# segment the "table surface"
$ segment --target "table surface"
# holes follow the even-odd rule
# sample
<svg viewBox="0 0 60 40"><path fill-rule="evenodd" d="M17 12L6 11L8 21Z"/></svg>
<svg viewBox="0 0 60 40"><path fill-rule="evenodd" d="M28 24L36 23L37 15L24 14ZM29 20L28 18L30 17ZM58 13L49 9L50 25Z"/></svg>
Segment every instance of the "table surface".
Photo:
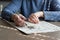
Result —
<svg viewBox="0 0 60 40"><path fill-rule="evenodd" d="M0 19L0 40L60 40L60 31L48 33L33 34L29 35L24 34L13 27L4 21ZM58 26L60 26L60 22L49 22Z"/></svg>

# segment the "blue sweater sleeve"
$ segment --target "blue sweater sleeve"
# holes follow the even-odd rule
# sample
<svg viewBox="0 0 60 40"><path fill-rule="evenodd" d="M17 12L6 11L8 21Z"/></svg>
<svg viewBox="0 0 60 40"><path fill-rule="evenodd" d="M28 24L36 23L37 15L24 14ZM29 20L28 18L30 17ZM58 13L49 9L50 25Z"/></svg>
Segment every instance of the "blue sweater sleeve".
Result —
<svg viewBox="0 0 60 40"><path fill-rule="evenodd" d="M56 21L60 21L60 11L44 11L44 19L47 20Z"/></svg>
<svg viewBox="0 0 60 40"><path fill-rule="evenodd" d="M22 0L12 0L11 3L6 6L3 10L1 14L1 17L9 21L11 20L11 16L15 13L20 10L21 6Z"/></svg>
<svg viewBox="0 0 60 40"><path fill-rule="evenodd" d="M59 21L60 21L60 0L52 0L50 7L50 10L52 11L44 11L44 19L47 20Z"/></svg>

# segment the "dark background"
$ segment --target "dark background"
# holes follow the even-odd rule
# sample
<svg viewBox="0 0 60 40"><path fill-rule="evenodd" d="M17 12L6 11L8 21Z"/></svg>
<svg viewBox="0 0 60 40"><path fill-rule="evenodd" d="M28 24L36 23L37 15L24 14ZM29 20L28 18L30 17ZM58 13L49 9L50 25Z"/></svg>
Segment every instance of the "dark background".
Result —
<svg viewBox="0 0 60 40"><path fill-rule="evenodd" d="M1 1L12 1L10 0L0 0Z"/></svg>

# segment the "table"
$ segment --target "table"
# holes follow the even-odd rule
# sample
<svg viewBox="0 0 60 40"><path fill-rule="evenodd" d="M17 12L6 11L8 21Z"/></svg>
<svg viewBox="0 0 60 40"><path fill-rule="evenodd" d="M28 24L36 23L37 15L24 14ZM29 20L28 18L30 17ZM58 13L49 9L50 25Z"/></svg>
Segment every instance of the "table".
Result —
<svg viewBox="0 0 60 40"><path fill-rule="evenodd" d="M60 31L48 33L33 34L29 35L24 34L16 29L16 28L13 27L6 22L0 19L0 40L60 40ZM49 22L58 26L60 26L60 22Z"/></svg>

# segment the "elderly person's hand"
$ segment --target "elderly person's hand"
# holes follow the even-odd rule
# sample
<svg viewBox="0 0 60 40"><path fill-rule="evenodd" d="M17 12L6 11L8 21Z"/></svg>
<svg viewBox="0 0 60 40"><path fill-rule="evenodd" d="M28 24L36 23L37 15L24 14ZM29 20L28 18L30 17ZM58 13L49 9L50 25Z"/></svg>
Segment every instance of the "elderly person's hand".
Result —
<svg viewBox="0 0 60 40"><path fill-rule="evenodd" d="M25 21L26 19L23 15L19 14L20 15L14 14L12 15L12 19L17 26L24 26L25 25Z"/></svg>
<svg viewBox="0 0 60 40"><path fill-rule="evenodd" d="M29 16L28 21L32 23L36 23L35 24L39 23L39 17L43 17L43 12L35 12L37 13L33 13Z"/></svg>

